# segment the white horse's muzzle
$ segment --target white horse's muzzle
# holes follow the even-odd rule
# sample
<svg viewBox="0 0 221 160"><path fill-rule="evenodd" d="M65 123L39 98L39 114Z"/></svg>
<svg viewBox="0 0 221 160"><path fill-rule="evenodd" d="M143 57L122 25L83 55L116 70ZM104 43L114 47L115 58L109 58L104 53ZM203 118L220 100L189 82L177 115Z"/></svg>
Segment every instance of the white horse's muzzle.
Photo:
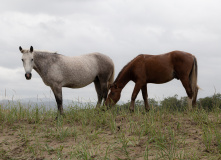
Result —
<svg viewBox="0 0 221 160"><path fill-rule="evenodd" d="M25 76L27 80L30 80L32 76L32 74L30 73L26 73Z"/></svg>

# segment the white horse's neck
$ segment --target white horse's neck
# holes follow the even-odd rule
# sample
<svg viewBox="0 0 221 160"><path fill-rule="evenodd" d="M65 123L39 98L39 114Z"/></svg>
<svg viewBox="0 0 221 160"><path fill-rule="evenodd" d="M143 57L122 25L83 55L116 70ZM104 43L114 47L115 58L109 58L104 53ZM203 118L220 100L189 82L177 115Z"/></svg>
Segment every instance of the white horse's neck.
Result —
<svg viewBox="0 0 221 160"><path fill-rule="evenodd" d="M34 64L33 69L37 71L36 72L43 78L46 74L47 76L48 69L55 63L60 59L60 55L56 53L47 52L41 51L35 51L34 54Z"/></svg>

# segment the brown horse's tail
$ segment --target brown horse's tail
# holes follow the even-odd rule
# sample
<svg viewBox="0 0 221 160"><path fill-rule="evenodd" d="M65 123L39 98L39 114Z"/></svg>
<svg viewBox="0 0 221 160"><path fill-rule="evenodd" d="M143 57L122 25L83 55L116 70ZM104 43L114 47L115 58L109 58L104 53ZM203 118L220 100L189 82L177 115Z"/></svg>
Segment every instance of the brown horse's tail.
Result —
<svg viewBox="0 0 221 160"><path fill-rule="evenodd" d="M197 84L197 79L198 69L197 60L195 56L192 58L194 58L193 63L192 69L189 76L190 81L193 94L193 99L192 97L193 103L193 105L196 105L196 100L198 92L199 86Z"/></svg>

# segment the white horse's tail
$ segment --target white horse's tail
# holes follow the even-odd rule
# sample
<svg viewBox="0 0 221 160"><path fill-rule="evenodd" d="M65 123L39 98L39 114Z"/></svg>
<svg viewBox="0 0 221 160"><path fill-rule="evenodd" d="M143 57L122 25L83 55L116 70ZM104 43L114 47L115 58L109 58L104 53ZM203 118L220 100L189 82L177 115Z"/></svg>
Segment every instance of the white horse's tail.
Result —
<svg viewBox="0 0 221 160"><path fill-rule="evenodd" d="M108 86L114 82L115 68L113 65L113 69L112 74L109 80L108 81Z"/></svg>

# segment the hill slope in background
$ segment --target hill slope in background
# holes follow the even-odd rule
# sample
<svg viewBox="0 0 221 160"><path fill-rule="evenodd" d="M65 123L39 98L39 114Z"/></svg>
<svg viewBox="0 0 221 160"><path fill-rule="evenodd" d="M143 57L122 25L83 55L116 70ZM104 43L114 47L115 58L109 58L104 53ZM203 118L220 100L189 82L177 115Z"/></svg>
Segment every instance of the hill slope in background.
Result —
<svg viewBox="0 0 221 160"><path fill-rule="evenodd" d="M35 98L28 98L24 99L21 99L16 101L4 99L5 100L0 100L0 105L5 106L11 106L12 104L18 106L16 105L20 105L24 107L30 107L39 106L43 106L47 108L47 109L51 109L52 108L57 107L57 104L55 100L46 98L42 98L38 100ZM94 106L97 104L94 102L79 102L66 99L64 99L63 102L64 108L67 108L69 106L76 106L76 105L80 107L84 107L88 105L92 105Z"/></svg>

